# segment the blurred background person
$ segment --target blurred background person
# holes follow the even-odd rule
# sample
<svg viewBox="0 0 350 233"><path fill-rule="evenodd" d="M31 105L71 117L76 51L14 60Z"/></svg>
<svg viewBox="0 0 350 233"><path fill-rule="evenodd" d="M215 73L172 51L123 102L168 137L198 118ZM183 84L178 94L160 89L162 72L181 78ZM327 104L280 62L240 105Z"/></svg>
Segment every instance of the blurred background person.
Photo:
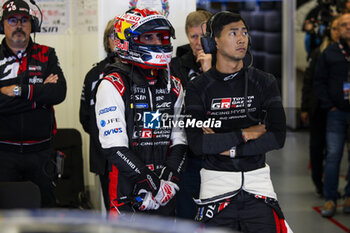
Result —
<svg viewBox="0 0 350 233"><path fill-rule="evenodd" d="M325 35L321 45L313 51L309 59L309 64L304 74L303 81L302 95L301 112L301 119L303 123L309 125L310 138L309 141L309 156L311 168L311 174L312 180L316 188L316 194L323 197L323 165L325 157L326 141L325 137L326 133L326 121L327 111L321 108L320 103L314 89L314 75L318 57L326 48L330 44L339 41L338 22L338 17L336 17L331 20L329 27L325 31Z"/></svg>
<svg viewBox="0 0 350 233"><path fill-rule="evenodd" d="M338 24L340 39L339 43L334 43L328 46L320 56L318 60L315 72L315 87L321 106L327 113L326 136L326 157L324 183L323 193L326 201L322 210L322 216L327 217L331 217L335 215L338 196L339 172L343 151L349 125L350 110L349 95L350 85L349 81L350 43L350 13L345 13L339 17ZM345 213L350 213L350 180L348 179L344 196L345 200L343 209ZM349 176L350 168L348 171L347 179Z"/></svg>
<svg viewBox="0 0 350 233"><path fill-rule="evenodd" d="M191 80L196 78L200 74L210 69L213 63L212 54L204 54L200 39L201 37L206 30L206 21L213 15L209 12L204 10L197 10L189 14L186 19L185 28L186 34L190 44L190 50L180 57L173 58L171 62L171 74L180 79L185 89L186 89L186 84ZM180 190L177 195L177 203L176 212L178 217L189 219L194 219L197 210L195 202L193 201L193 197L198 197L200 186L200 175L199 173L202 166L202 159L195 156L191 150L187 150L187 162L179 183Z"/></svg>
<svg viewBox="0 0 350 233"><path fill-rule="evenodd" d="M307 15L305 19L303 24L302 29L306 33L305 38L305 47L307 55L308 60L311 54L322 42L324 31L328 26L333 17L337 16L339 13L337 7L337 0L318 0L317 3L318 3Z"/></svg>
<svg viewBox="0 0 350 233"><path fill-rule="evenodd" d="M89 152L90 158L90 171L98 175L99 175L102 191L105 207L108 212L110 204L108 190L109 177L108 176L110 171L107 160L102 154L101 147L98 137L98 129L96 125L94 94L96 84L104 75L104 70L107 65L114 63L117 59L116 53L114 51L114 24L115 20L111 19L107 24L104 31L103 40L104 49L107 54L107 57L98 63L94 64L93 68L86 74L82 90L80 106L79 118L85 132L89 134L90 142Z"/></svg>
<svg viewBox="0 0 350 233"><path fill-rule="evenodd" d="M212 14L210 12L203 10L199 10L190 13L186 19L185 28L186 34L190 44L191 49L181 56L178 56L172 59L171 64L171 72L174 76L179 78L184 86L192 79L196 77L200 74L207 71L212 67L213 63L212 55L204 53L200 40L201 36L205 33L206 28L206 24L205 24Z"/></svg>

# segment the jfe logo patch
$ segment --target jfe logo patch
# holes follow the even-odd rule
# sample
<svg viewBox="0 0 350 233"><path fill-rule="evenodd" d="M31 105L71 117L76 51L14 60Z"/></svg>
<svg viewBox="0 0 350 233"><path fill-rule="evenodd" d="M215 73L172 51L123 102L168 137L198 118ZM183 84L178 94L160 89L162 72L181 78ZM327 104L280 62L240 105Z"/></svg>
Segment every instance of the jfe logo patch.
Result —
<svg viewBox="0 0 350 233"><path fill-rule="evenodd" d="M160 127L160 120L161 112L160 114L158 109L156 112L144 112L144 128L153 129L159 129Z"/></svg>

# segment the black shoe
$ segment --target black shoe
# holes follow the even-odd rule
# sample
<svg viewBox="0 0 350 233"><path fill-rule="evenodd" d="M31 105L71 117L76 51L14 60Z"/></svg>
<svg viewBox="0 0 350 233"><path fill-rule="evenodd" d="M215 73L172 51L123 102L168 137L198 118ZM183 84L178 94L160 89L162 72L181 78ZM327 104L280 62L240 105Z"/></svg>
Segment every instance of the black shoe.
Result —
<svg viewBox="0 0 350 233"><path fill-rule="evenodd" d="M328 201L326 201L322 210L321 213L322 216L325 217L329 218L334 216L336 212L336 205L334 201L330 200Z"/></svg>
<svg viewBox="0 0 350 233"><path fill-rule="evenodd" d="M320 190L321 189L316 189L316 193L315 193L317 197L321 198L325 197L323 195L323 190L322 189Z"/></svg>
<svg viewBox="0 0 350 233"><path fill-rule="evenodd" d="M346 214L350 214L350 197L345 197L344 202L343 212Z"/></svg>

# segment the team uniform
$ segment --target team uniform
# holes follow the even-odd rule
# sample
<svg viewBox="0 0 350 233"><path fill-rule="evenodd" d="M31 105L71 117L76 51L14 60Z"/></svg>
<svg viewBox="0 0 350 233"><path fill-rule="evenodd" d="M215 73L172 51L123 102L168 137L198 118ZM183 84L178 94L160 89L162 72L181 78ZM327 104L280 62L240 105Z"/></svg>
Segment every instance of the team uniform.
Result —
<svg viewBox="0 0 350 233"><path fill-rule="evenodd" d="M116 50L120 60L109 67L104 78L100 81L97 88L95 112L99 133L99 139L105 156L113 165L113 169L109 176L109 193L111 210L120 212L137 210L170 216L175 214L175 194L179 189L176 183L179 181L179 175L183 169L187 147L185 132L177 123L180 119L184 98L181 82L176 78L171 76L165 69L169 67L172 51L170 37L174 37L174 29L168 20L158 12L147 9L132 8L122 15L117 17L114 25ZM134 208L120 199L136 197L140 195L142 204Z"/></svg>
<svg viewBox="0 0 350 233"><path fill-rule="evenodd" d="M177 217L185 218L193 220L196 214L196 205L193 200L193 196L198 196L200 187L200 177L199 173L202 166L202 158L195 156L191 150L188 150L187 155L187 160L186 165L184 171L181 176L181 180L179 184L180 190L177 195ZM179 78L185 90L187 83L196 78L202 73L202 69L200 63L196 62L196 58L193 54L191 47L187 52L181 56L172 58L171 63L171 71L172 75Z"/></svg>
<svg viewBox="0 0 350 233"><path fill-rule="evenodd" d="M197 199L198 211L196 219L210 225L228 227L245 232L291 232L278 205L277 198L270 177L269 167L266 163L265 153L275 149L281 148L284 144L286 133L286 126L285 115L276 81L272 75L251 67L252 68L244 68L234 74L222 74L214 68L198 77L187 85L185 101L186 107L186 114L197 121L212 122L210 127L214 130L216 134L204 134L200 127L190 127L186 129L189 145L195 154L205 156L204 164L201 173L201 186L199 199ZM266 124L267 132L255 140L246 141L242 135L241 130L260 123ZM231 149L234 148L235 154L234 159L220 154L220 153Z"/></svg>
<svg viewBox="0 0 350 233"><path fill-rule="evenodd" d="M53 105L61 103L65 99L66 93L66 83L54 49L49 47L33 43L31 39L26 50L15 55L7 45L4 38L0 48L0 87L7 86L15 84L21 87L22 91L20 96L12 97L0 94L0 181L17 181L25 179L29 179L35 183L40 187L43 206L52 206L56 203L51 182L48 176L50 172L45 169L51 164L50 160L54 152L50 147L51 141L56 129ZM44 85L44 81L51 73L59 75L58 81L54 84L49 83Z"/></svg>
<svg viewBox="0 0 350 233"><path fill-rule="evenodd" d="M94 98L95 88L97 83L100 79L104 77L104 70L106 66L115 62L113 56L109 55L103 60L96 64L87 74L85 78L83 87L82 91L80 107L79 115L79 119L84 129L84 131L88 133L90 137L90 171L99 175L100 179L103 196L106 209L108 210L110 201L109 202L108 187L108 170L110 167L107 162L107 159L102 155L101 146L98 137L98 131L96 123L95 114L95 105Z"/></svg>
<svg viewBox="0 0 350 233"><path fill-rule="evenodd" d="M162 117L174 117L176 122L181 112L183 103L183 91L180 81L173 77L170 93L167 88L166 74L165 70L160 70L156 79L148 79L137 69L133 70L132 82L128 76L131 71L131 66L120 63L116 63L111 66L109 74L103 78L99 85L96 97L96 117L99 130L99 137L104 153L113 164L113 170L110 174L110 189L111 210L118 204L117 197L131 196L138 192L134 190L144 188L150 191L155 195L159 187L159 178L178 183L178 175L181 171L185 160L186 140L183 129L171 125L170 118L163 122L160 116L149 123L154 124L154 128L148 128L145 124L147 114L153 118L154 114L160 113ZM160 208L159 211L174 212L174 208ZM122 210L131 210L129 205L118 207Z"/></svg>

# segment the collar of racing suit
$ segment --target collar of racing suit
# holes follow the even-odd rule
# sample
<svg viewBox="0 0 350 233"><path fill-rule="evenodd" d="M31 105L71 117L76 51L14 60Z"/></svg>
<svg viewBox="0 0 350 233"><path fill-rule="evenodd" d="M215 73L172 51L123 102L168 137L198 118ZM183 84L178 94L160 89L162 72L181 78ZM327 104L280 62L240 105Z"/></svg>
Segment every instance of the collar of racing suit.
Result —
<svg viewBox="0 0 350 233"><path fill-rule="evenodd" d="M212 77L220 81L228 81L235 78L236 79L240 78L244 72L241 72L245 69L243 68L237 72L231 73L222 73L218 71L214 66L211 70L213 72L213 76Z"/></svg>
<svg viewBox="0 0 350 233"><path fill-rule="evenodd" d="M151 75L151 73L149 74L144 72L143 70L136 66L132 67L132 65L127 63L128 64L123 63L118 60L118 61L110 65L110 69L118 68L120 70L124 71L127 76L132 76L132 82L138 86L148 86L149 84L149 80L145 77L150 77L147 75ZM163 69L158 69L160 70L157 70L158 75L154 77L157 78L159 82L160 81L164 82L166 85L167 81L167 71ZM105 72L108 73L108 72L109 71Z"/></svg>

